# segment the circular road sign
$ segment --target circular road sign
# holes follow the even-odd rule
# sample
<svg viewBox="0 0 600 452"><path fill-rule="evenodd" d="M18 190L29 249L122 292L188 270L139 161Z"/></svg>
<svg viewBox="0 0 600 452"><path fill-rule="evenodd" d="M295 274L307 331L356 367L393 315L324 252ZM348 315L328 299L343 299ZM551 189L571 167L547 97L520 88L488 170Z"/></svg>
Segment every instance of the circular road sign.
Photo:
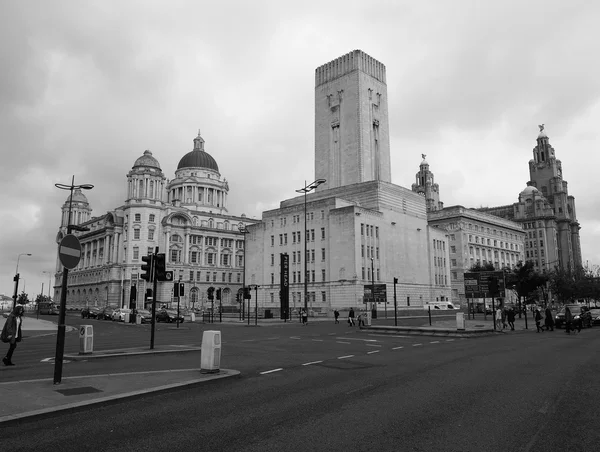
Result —
<svg viewBox="0 0 600 452"><path fill-rule="evenodd" d="M80 261L81 255L81 245L79 240L76 236L72 234L68 234L61 240L59 248L59 258L64 267L68 269L72 269L76 267Z"/></svg>

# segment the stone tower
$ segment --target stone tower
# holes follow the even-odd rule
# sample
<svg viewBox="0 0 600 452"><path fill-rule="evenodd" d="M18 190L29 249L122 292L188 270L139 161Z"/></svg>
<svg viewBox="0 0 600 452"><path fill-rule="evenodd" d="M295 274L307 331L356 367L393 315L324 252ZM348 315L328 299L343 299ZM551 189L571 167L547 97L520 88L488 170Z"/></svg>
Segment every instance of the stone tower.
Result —
<svg viewBox="0 0 600 452"><path fill-rule="evenodd" d="M316 69L315 78L315 174L317 179L326 179L327 183L320 186L321 190L363 182L377 180L391 182L390 156L386 70L384 65L360 50L355 50Z"/></svg>
<svg viewBox="0 0 600 452"><path fill-rule="evenodd" d="M420 165L419 170L416 174L416 183L413 183L411 187L412 191L420 194L425 197L426 201L427 212L430 212L443 209L443 202L439 202L439 185L434 182L434 174L429 170L429 165L425 158L425 154L421 154L423 159Z"/></svg>

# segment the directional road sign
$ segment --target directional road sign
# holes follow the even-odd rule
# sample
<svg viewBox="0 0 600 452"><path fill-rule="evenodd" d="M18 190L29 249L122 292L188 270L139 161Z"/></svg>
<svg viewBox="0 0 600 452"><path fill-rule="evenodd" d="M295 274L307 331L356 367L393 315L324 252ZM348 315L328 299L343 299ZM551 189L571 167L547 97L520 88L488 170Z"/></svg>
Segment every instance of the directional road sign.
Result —
<svg viewBox="0 0 600 452"><path fill-rule="evenodd" d="M67 234L61 241L59 247L59 258L64 267L68 269L72 269L77 266L80 260L81 256L81 245L79 240L76 236L72 234Z"/></svg>

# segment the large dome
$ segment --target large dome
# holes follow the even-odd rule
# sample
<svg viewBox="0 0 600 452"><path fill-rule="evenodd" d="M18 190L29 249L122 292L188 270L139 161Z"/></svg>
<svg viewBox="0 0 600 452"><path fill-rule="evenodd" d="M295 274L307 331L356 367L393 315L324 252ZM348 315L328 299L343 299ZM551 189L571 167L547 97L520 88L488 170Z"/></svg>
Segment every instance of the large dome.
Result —
<svg viewBox="0 0 600 452"><path fill-rule="evenodd" d="M204 151L204 142L199 132L197 137L194 140L194 149L190 152L183 156L178 165L177 169L188 168L204 168L219 172L217 163L211 155Z"/></svg>
<svg viewBox="0 0 600 452"><path fill-rule="evenodd" d="M75 188L73 194L73 202L78 203L76 202L83 203L88 203L88 200L86 196L85 196L80 188ZM65 204L69 203L71 198L71 194L66 198Z"/></svg>
<svg viewBox="0 0 600 452"><path fill-rule="evenodd" d="M537 188L531 185L529 186L528 186L519 194L524 195L538 194L539 192Z"/></svg>
<svg viewBox="0 0 600 452"><path fill-rule="evenodd" d="M143 155L136 160L134 164L133 168L141 166L152 167L156 168L160 170L161 168L159 162L152 156L152 152L149 151L149 150L145 150Z"/></svg>

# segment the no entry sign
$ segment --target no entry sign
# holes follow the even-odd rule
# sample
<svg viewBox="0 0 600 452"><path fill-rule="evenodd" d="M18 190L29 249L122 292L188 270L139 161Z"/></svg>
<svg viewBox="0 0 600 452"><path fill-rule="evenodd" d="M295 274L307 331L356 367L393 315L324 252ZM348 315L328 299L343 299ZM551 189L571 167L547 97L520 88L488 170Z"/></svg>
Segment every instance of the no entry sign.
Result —
<svg viewBox="0 0 600 452"><path fill-rule="evenodd" d="M80 261L81 253L81 245L79 240L76 236L72 234L68 234L61 240L59 248L59 258L64 267L68 269L72 269L76 267Z"/></svg>

